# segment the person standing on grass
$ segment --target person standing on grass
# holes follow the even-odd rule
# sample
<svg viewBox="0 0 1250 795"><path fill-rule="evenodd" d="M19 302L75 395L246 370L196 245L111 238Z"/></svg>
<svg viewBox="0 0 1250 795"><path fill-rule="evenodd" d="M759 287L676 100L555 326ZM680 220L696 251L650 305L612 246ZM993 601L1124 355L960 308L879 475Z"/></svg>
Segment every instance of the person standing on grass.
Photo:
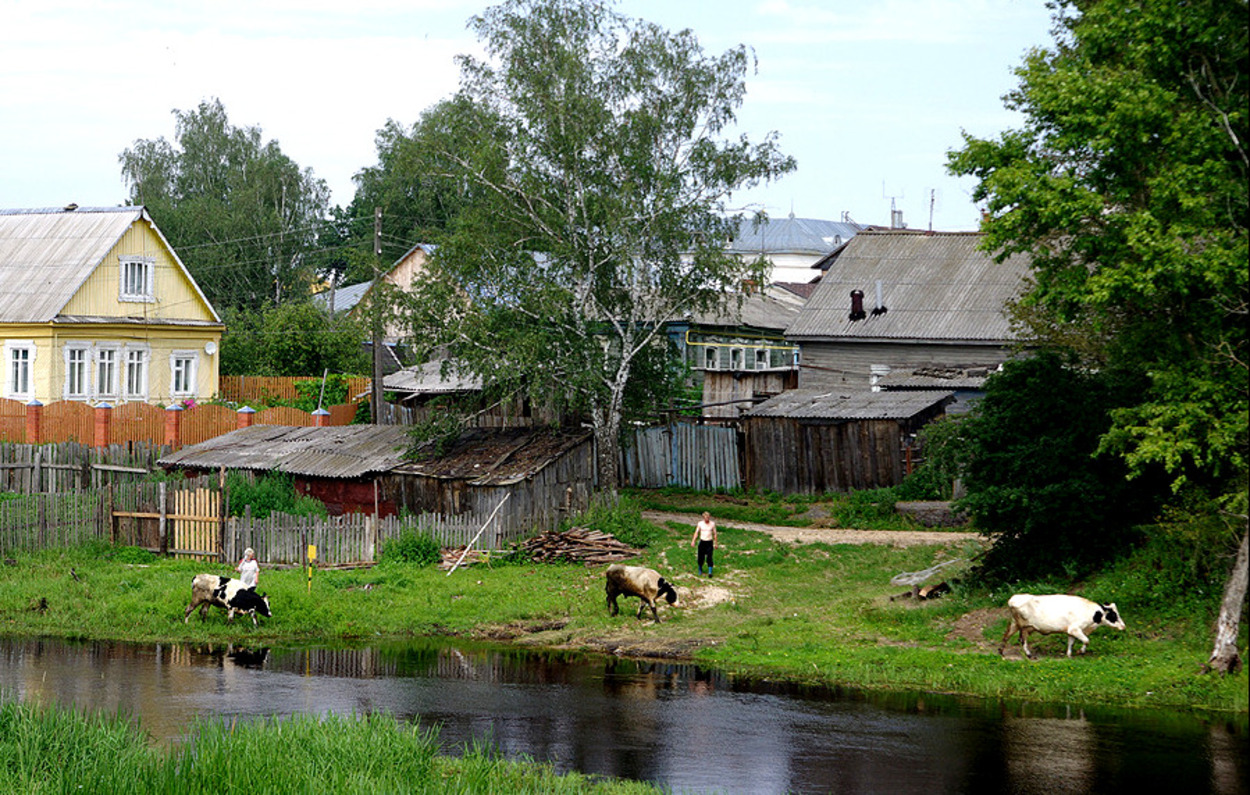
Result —
<svg viewBox="0 0 1250 795"><path fill-rule="evenodd" d="M255 554L253 548L247 548L244 552L243 558L236 568L240 573L240 577L245 588L255 589L258 583L258 579L259 565L255 558Z"/></svg>
<svg viewBox="0 0 1250 795"><path fill-rule="evenodd" d="M705 559L707 566L707 573L709 577L713 576L713 555L718 536L717 526L710 516L709 512L704 511L701 519L696 525L691 541L691 547L697 546L697 561L699 573L702 576Z"/></svg>

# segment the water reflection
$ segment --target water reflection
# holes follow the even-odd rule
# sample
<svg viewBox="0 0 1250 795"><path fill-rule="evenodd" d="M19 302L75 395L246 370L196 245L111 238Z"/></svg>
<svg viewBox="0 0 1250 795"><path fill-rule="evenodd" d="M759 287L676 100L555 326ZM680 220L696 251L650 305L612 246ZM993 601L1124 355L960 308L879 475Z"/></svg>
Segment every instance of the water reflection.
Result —
<svg viewBox="0 0 1250 795"><path fill-rule="evenodd" d="M558 769L647 780L681 791L891 793L1157 791L1246 793L1246 720L1208 723L1188 715L1080 709L909 694L874 694L742 680L687 664L642 662L570 652L542 654L456 642L424 642L353 649L164 646L0 640L0 691L21 699L133 714L157 742L181 742L197 717L232 719L270 715L387 712L402 720L440 726L440 743L451 752L486 737L504 752L552 762Z"/></svg>

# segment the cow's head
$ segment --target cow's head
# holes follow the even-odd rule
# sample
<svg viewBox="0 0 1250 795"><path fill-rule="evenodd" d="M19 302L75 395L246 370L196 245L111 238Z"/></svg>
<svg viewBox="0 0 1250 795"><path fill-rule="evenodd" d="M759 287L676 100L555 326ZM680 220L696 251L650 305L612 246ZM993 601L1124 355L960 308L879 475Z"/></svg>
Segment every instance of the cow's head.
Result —
<svg viewBox="0 0 1250 795"><path fill-rule="evenodd" d="M1101 605L1101 610L1095 614L1095 623L1100 623L1118 630L1124 630L1126 626L1118 612L1115 603Z"/></svg>
<svg viewBox="0 0 1250 795"><path fill-rule="evenodd" d="M670 605L675 604L678 598L677 593L673 586L661 577L658 582L657 592L657 596L665 598Z"/></svg>
<svg viewBox="0 0 1250 795"><path fill-rule="evenodd" d="M259 595L259 602L255 609L258 614L267 617L271 617L270 603L267 595L260 593Z"/></svg>

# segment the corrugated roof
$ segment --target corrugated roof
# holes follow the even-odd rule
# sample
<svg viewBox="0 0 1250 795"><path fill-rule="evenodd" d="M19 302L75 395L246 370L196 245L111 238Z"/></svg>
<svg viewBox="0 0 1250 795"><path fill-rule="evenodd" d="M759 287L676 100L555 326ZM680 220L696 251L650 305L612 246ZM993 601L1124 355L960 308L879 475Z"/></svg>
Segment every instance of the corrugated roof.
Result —
<svg viewBox="0 0 1250 795"><path fill-rule="evenodd" d="M569 451L590 439L590 432L552 429L500 429L472 428L466 430L446 454L429 460L405 463L394 470L399 474L410 474L443 479L468 481L472 485L508 485L530 478Z"/></svg>
<svg viewBox="0 0 1250 795"><path fill-rule="evenodd" d="M479 391L482 387L481 378L468 374L462 374L452 371L445 379L441 372L443 360L435 360L415 367L405 368L385 377L383 383L384 389L409 394L445 394L468 391Z"/></svg>
<svg viewBox="0 0 1250 795"><path fill-rule="evenodd" d="M816 389L796 389L787 391L768 400L746 413L746 417L778 417L796 419L857 420L864 419L907 419L954 398L952 392L881 392Z"/></svg>
<svg viewBox="0 0 1250 795"><path fill-rule="evenodd" d="M390 470L399 464L411 441L404 426L351 425L319 428L264 425L258 425L233 431L198 444L185 447L160 459L157 463L162 466L215 470L221 468L260 471L276 471L299 475L332 478L357 478Z"/></svg>
<svg viewBox="0 0 1250 795"><path fill-rule="evenodd" d="M57 316L127 230L140 219L151 220L143 206L89 208L72 206L63 208L0 210L0 322L48 322ZM170 247L171 255L195 290L205 297ZM153 228L164 243L168 245L153 222ZM205 304L216 319L215 312L204 298Z"/></svg>
<svg viewBox="0 0 1250 795"><path fill-rule="evenodd" d="M740 306L736 300L731 299L729 305L719 312L696 316L690 322L706 325L743 326L782 331L795 320L803 303L803 299L796 295L779 287L770 286L761 292L753 292L744 298Z"/></svg>
<svg viewBox="0 0 1250 795"><path fill-rule="evenodd" d="M1028 273L1028 259L1019 255L999 264L978 248L980 233L933 233L902 231L862 231L839 252L829 258L830 263L816 290L787 331L787 336L800 340L821 339L894 339L1005 342L1012 338L1004 309L1007 301L1019 295L1023 279ZM852 290L862 290L867 318L853 322L849 319ZM881 280L885 313L874 316L877 280Z"/></svg>
<svg viewBox="0 0 1250 795"><path fill-rule="evenodd" d="M738 234L727 248L731 252L741 254L823 254L831 251L857 234L862 228L853 222L840 222L796 217L791 213L787 218L770 218L757 227L753 219L744 219L740 226Z"/></svg>
<svg viewBox="0 0 1250 795"><path fill-rule="evenodd" d="M364 296L372 285L372 280L347 286L336 288L332 290L325 290L312 296L313 302L323 309L329 310L331 294L333 293L335 313L346 312L352 309Z"/></svg>

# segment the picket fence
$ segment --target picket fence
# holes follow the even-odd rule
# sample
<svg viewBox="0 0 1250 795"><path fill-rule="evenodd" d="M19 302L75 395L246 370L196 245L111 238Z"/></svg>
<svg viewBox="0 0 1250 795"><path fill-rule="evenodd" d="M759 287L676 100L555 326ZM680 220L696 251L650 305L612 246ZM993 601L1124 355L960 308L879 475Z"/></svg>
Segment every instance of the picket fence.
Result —
<svg viewBox="0 0 1250 795"><path fill-rule="evenodd" d="M739 456L739 434L734 427L673 423L668 425L636 430L622 449L622 475L624 483L641 488L660 488L675 485L701 490L732 490L743 486Z"/></svg>
<svg viewBox="0 0 1250 795"><path fill-rule="evenodd" d="M378 561L386 543L410 533L427 533L443 548L463 547L472 542L478 549L499 549L520 538L522 533L504 533L489 515L465 514L452 516L432 514L380 517L358 514L330 517L293 516L275 513L263 518L222 515L221 493L211 477L185 482L116 484L101 490L6 495L0 502L0 554L77 546L92 541L139 547L176 557L222 562L236 562L250 546L264 565L307 565L309 545L317 546L316 564L326 566L373 564Z"/></svg>

